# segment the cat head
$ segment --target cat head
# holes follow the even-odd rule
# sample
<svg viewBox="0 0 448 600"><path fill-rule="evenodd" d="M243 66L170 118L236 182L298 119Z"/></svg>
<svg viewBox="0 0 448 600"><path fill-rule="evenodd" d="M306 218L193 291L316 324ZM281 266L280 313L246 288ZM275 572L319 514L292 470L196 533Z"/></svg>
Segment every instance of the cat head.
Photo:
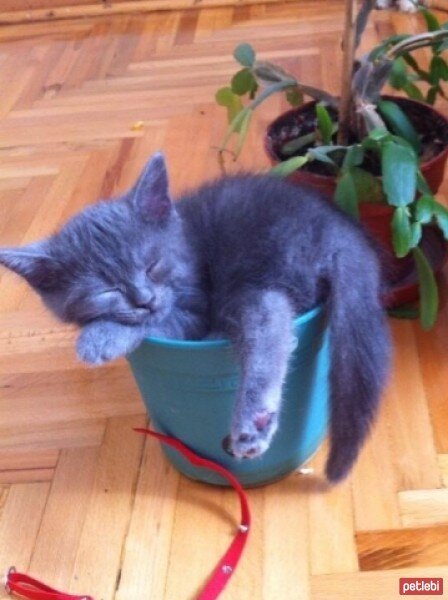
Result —
<svg viewBox="0 0 448 600"><path fill-rule="evenodd" d="M186 293L194 278L194 267L190 251L184 238L180 219L170 197L165 161L161 154L155 154L147 164L135 186L127 194L115 200L101 201L88 207L69 221L58 233L44 240L18 248L0 249L0 263L23 277L40 295L45 304L62 320L82 325L92 320L103 318L127 324L158 323L168 314L179 295Z"/></svg>

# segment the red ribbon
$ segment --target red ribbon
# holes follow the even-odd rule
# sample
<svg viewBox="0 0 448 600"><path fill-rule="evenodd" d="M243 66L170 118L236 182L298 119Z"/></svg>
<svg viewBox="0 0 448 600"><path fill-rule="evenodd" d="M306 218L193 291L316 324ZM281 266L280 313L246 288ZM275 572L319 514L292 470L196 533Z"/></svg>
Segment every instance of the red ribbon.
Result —
<svg viewBox="0 0 448 600"><path fill-rule="evenodd" d="M21 597L31 600L94 600L91 596L66 594L48 586L37 580L25 574L19 573L12 567L7 573L5 587L7 593L14 593Z"/></svg>
<svg viewBox="0 0 448 600"><path fill-rule="evenodd" d="M227 584L235 570L243 552L248 536L251 519L247 497L241 485L234 475L217 463L199 456L178 440L148 429L136 428L133 431L149 435L174 448L189 460L193 465L214 471L226 479L236 491L240 499L241 513L241 522L237 533L229 547L218 563L209 580L196 600L215 600ZM19 573L12 567L6 575L5 588L8 593L14 593L23 598L30 600L94 600L91 596L83 595L71 595L60 592L25 574Z"/></svg>

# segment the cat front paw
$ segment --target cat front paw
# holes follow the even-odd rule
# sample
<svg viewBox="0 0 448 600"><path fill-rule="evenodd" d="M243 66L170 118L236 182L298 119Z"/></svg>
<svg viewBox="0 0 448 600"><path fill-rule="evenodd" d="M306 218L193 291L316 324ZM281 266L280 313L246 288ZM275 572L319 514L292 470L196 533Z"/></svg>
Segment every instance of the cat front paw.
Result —
<svg viewBox="0 0 448 600"><path fill-rule="evenodd" d="M92 365L100 365L121 357L125 354L125 350L121 341L114 329L106 326L99 325L94 327L87 327L83 329L78 339L77 346L77 354L80 360Z"/></svg>
<svg viewBox="0 0 448 600"><path fill-rule="evenodd" d="M234 423L227 445L227 451L237 458L254 458L263 454L269 447L278 426L278 416L276 412L260 411L249 421L242 423Z"/></svg>

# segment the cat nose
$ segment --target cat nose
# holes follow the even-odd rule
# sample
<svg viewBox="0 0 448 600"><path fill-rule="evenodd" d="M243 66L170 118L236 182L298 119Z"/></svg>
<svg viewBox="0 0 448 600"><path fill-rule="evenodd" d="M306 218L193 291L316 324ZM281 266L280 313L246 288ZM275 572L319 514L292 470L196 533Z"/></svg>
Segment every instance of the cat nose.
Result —
<svg viewBox="0 0 448 600"><path fill-rule="evenodd" d="M151 292L141 292L135 295L134 302L137 308L147 309L152 311L155 310L155 294Z"/></svg>

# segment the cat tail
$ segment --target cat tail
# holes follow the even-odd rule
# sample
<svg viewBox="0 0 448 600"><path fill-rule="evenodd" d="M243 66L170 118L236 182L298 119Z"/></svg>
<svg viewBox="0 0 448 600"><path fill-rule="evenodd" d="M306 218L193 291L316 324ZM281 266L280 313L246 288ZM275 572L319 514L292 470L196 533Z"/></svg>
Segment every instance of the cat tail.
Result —
<svg viewBox="0 0 448 600"><path fill-rule="evenodd" d="M370 255L370 249L366 248L368 255L355 257L342 252L336 258L330 281L330 312L329 319L331 347L330 387L331 391L330 412L330 451L326 466L326 476L332 482L338 482L347 475L356 459L378 409L382 391L389 373L391 350L389 331L385 315L380 302L380 277L376 257Z"/></svg>

